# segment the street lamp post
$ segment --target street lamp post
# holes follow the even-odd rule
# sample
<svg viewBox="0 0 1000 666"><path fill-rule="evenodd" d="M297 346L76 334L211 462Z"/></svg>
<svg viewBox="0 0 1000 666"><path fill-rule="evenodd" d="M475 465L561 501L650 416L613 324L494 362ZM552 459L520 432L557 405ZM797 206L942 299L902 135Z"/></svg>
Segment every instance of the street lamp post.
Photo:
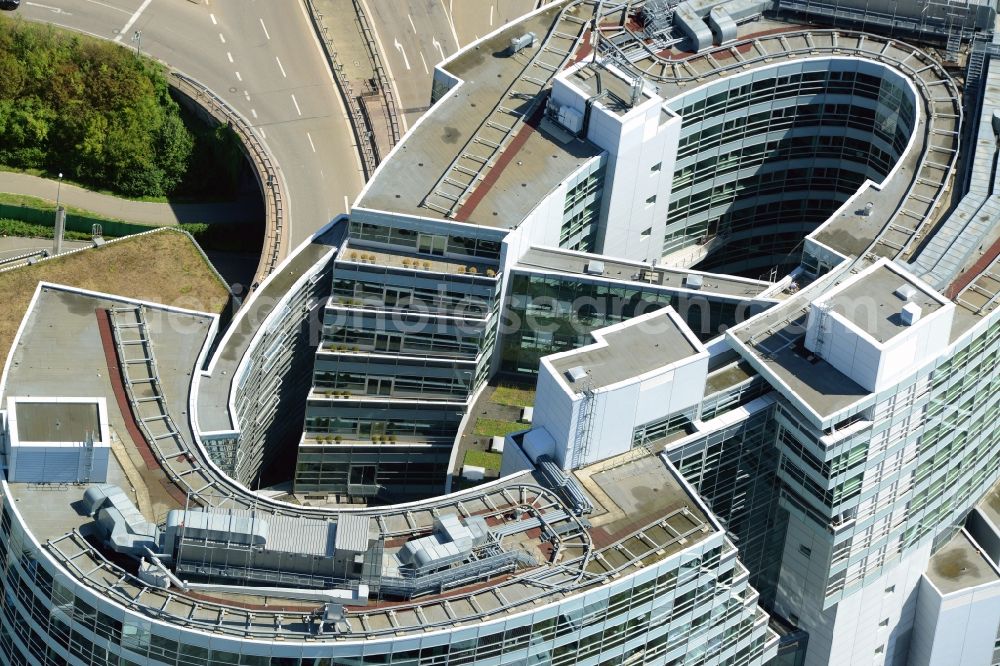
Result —
<svg viewBox="0 0 1000 666"><path fill-rule="evenodd" d="M66 215L65 210L60 206L61 187L63 175L60 171L58 175L57 194L54 226L53 235L53 255L61 255L63 239L65 231L65 221Z"/></svg>
<svg viewBox="0 0 1000 666"><path fill-rule="evenodd" d="M141 54L141 30L135 30L132 37L132 41L136 43L136 55L138 58Z"/></svg>

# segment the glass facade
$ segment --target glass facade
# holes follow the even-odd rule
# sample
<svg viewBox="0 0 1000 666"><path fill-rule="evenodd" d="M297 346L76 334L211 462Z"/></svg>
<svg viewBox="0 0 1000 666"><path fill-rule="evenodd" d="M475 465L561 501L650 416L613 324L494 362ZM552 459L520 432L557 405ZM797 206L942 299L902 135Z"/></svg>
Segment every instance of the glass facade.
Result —
<svg viewBox="0 0 1000 666"><path fill-rule="evenodd" d="M746 317L763 307L738 300L710 295L684 295L651 286L616 283L575 275L521 273L516 271L511 274L508 300L502 318L501 371L531 376L537 373L539 361L543 356L589 344L591 331L670 305L676 309L699 338L706 340L716 336L735 323L739 317Z"/></svg>
<svg viewBox="0 0 1000 666"><path fill-rule="evenodd" d="M593 252L596 248L597 235L605 173L603 161L593 163L583 172L566 184L568 189L565 200L559 240L559 247L586 252Z"/></svg>
<svg viewBox="0 0 1000 666"><path fill-rule="evenodd" d="M312 383L294 475L295 492L323 493L397 501L440 494L444 490L450 447L455 438L470 396L486 379L496 333L499 242L468 236L424 233L393 225L351 222L349 246L340 252L331 277L331 296L323 314L322 340L315 356ZM448 257L474 263L457 263Z"/></svg>
<svg viewBox="0 0 1000 666"><path fill-rule="evenodd" d="M697 266L701 269L758 276L761 270L775 266L785 273L799 263L802 238L824 221L867 180L882 181L902 155L916 122L913 94L898 75L888 76L877 68L839 60L781 66L725 79L669 103L684 118L663 246L664 255L715 239L726 241Z"/></svg>

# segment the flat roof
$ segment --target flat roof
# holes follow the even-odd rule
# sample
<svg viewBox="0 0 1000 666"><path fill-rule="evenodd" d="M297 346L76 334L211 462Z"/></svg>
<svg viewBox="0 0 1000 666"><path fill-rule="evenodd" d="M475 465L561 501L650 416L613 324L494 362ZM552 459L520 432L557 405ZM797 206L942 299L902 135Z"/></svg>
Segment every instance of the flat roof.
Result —
<svg viewBox="0 0 1000 666"><path fill-rule="evenodd" d="M672 531L684 534L685 543L675 541L670 549L660 557L670 555L702 540L715 531L711 520L681 482L678 473L662 456L634 450L571 472L595 504L595 512L588 517L595 545L604 548L603 557L615 553L615 549L606 547L624 538L624 545L631 550L649 550L636 543L638 533L647 534L652 526L662 530L661 519Z"/></svg>
<svg viewBox="0 0 1000 666"><path fill-rule="evenodd" d="M160 620L247 639L356 640L371 636L419 635L431 628L492 619L569 597L686 549L717 530L667 463L642 450L634 458L646 457L616 472L606 461L589 469L605 473L592 486L595 524L576 518L568 506L529 471L485 487L409 505L355 510L339 536L360 545L366 524L373 538L384 539L387 554L410 538L426 535L440 516L484 516L504 548L532 554L537 564L434 595L403 602L377 602L345 608L345 621L320 636L312 618L320 605L301 600L261 607L259 597L227 592L195 593L151 587L103 556L90 539L96 524L76 510L84 489L74 486L52 490L29 484L8 484L27 528L50 555L73 575L113 601ZM108 482L122 487L147 519L160 523L168 511L183 506L187 493L198 492L198 505L214 510L255 511L271 525L275 544L292 551L328 552L331 536L328 524L344 514L343 509L283 505L240 491L211 469L195 447L186 412L192 376L214 319L208 315L167 311L151 305L144 308L165 402L164 410L172 416L179 435L151 442L132 438L120 408L99 326L98 308L123 307L119 301L46 286L26 316L24 332L14 352L4 395L58 396L70 381L78 391L107 399L110 428L118 435L109 464ZM551 545L546 528L559 533L562 544L578 555L550 567ZM533 514L512 520L514 506L534 506ZM296 517L311 518L308 531L300 530Z"/></svg>
<svg viewBox="0 0 1000 666"><path fill-rule="evenodd" d="M548 271L582 276L586 278L611 279L670 289L692 289L685 284L688 277L693 275L702 276L702 286L695 291L709 295L735 297L742 299L756 298L773 284L765 281L713 273L705 273L677 268L657 266L600 255L592 255L554 248L532 247L519 260L515 268L541 269ZM603 262L604 269L600 274L588 273L586 267L593 260Z"/></svg>
<svg viewBox="0 0 1000 666"><path fill-rule="evenodd" d="M491 152L490 145L469 144L500 104L515 105L505 99L509 89L524 72L548 33L555 28L565 1L513 22L496 35L475 44L438 67L464 81L441 100L408 131L389 159L383 162L356 202L355 207L446 220L444 213L420 204L463 151L484 156ZM518 225L545 196L588 161L604 152L598 146L532 120L522 125L501 156L486 169L467 203L456 210L455 220L504 229ZM555 47L537 54L546 67L534 67L536 80L541 69L551 76L564 59ZM507 50L511 38L531 31L538 36L538 44L512 56ZM520 96L516 111L520 113L535 96L534 88ZM509 113L504 120L511 126L517 118ZM500 133L483 138L490 142L500 137Z"/></svg>
<svg viewBox="0 0 1000 666"><path fill-rule="evenodd" d="M17 430L16 437L21 442L83 442L90 436L95 441L101 441L99 410L98 403L67 402L17 401L15 405Z"/></svg>
<svg viewBox="0 0 1000 666"><path fill-rule="evenodd" d="M109 366L99 327L98 308L122 307L123 301L88 295L60 287L46 286L41 288L33 308L26 313L23 333L12 352L3 398L29 396L39 401L64 396L69 385L79 394L104 398L113 454L109 461L109 482L124 488L136 487L147 498L138 504L154 514L146 517L153 520L180 506L184 494L170 492L164 473L156 467L147 467L138 442L133 442L109 375ZM157 367L167 410L176 416L186 414L191 380L202 348L206 341L214 320L211 316L150 307L146 309L150 328L155 331ZM41 542L62 535L55 496L50 490L33 490L21 484L12 484L19 497L36 497L40 512L25 513L28 526ZM173 422L187 442L193 441L188 418L176 418ZM82 491L75 487L73 502L80 498ZM75 511L66 503L65 513L75 515ZM20 502L21 510L36 502ZM30 517L38 515L37 525Z"/></svg>
<svg viewBox="0 0 1000 666"><path fill-rule="evenodd" d="M751 364L757 364L778 391L783 383L808 406L821 417L829 416L870 395L868 391L827 362L803 347L809 308L813 300L820 297L846 275L853 275L843 267L815 281L782 303L747 322L732 328L727 332L749 349L749 357L742 349L737 348Z"/></svg>
<svg viewBox="0 0 1000 666"><path fill-rule="evenodd" d="M884 343L909 328L903 321L900 314L902 307L908 303L913 303L920 308L922 318L944 307L940 297L913 279L883 264L858 277L830 295L816 301L830 305L832 309L880 343ZM909 296L903 297L896 293L902 288L908 288Z"/></svg>
<svg viewBox="0 0 1000 666"><path fill-rule="evenodd" d="M650 316L635 318L621 324L592 332L597 342L559 355L550 361L564 383L572 390L581 390L585 387L600 388L614 384L678 362L702 351L690 341L690 333L681 328L686 326L671 316L672 310L665 307ZM587 382L573 382L567 378L567 371L580 366L587 372Z"/></svg>
<svg viewBox="0 0 1000 666"><path fill-rule="evenodd" d="M979 548L968 536L965 531L961 530L937 552L931 557L925 574L940 592L945 595L965 589L993 582L1000 581L1000 575L985 556L981 552Z"/></svg>

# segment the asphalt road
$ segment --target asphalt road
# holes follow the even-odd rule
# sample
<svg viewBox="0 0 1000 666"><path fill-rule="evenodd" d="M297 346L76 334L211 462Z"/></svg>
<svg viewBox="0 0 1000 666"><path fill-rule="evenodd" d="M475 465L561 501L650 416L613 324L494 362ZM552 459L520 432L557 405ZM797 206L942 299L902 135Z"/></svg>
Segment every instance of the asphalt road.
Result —
<svg viewBox="0 0 1000 666"><path fill-rule="evenodd" d="M185 0L25 0L17 13L25 18L67 27L129 45L190 75L217 93L248 120L271 151L286 185L289 224L282 250L283 255L337 215L345 212L363 184L361 167L344 107L302 3L297 0L204 0L201 4Z"/></svg>
<svg viewBox="0 0 1000 666"><path fill-rule="evenodd" d="M380 45L384 62L393 80L407 127L413 124L428 107L430 100L432 73L435 65L456 52L461 47L501 27L506 22L534 9L537 0L391 0L362 0Z"/></svg>

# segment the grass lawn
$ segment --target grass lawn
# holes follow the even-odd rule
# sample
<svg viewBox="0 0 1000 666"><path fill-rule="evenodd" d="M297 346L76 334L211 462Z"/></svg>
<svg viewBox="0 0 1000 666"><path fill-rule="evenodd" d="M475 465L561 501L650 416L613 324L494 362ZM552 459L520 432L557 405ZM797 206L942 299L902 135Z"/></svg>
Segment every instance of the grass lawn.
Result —
<svg viewBox="0 0 1000 666"><path fill-rule="evenodd" d="M0 368L4 362L38 283L44 281L213 313L220 313L228 301L228 290L211 269L188 236L174 231L165 231L126 239L99 248L89 249L6 272L0 273L0 294L4 295L0 309Z"/></svg>
<svg viewBox="0 0 1000 666"><path fill-rule="evenodd" d="M502 455L498 453L474 450L470 450L465 453L464 465L469 465L481 467L487 470L499 472L501 465Z"/></svg>
<svg viewBox="0 0 1000 666"><path fill-rule="evenodd" d="M26 195L7 193L0 193L0 203L26 207L46 211L55 211L56 206L54 202L39 198ZM62 205L68 213L102 220L120 222L125 221L115 218L108 217L88 210L76 208L72 206Z"/></svg>
<svg viewBox="0 0 1000 666"><path fill-rule="evenodd" d="M525 407L532 406L535 399L535 391L532 389L527 389L508 386L499 386L495 390L491 397L491 402L498 404L510 406Z"/></svg>
<svg viewBox="0 0 1000 666"><path fill-rule="evenodd" d="M494 419L481 418L476 421L474 428L474 434L481 436L502 436L514 432L525 430L529 428L530 424L506 421Z"/></svg>

